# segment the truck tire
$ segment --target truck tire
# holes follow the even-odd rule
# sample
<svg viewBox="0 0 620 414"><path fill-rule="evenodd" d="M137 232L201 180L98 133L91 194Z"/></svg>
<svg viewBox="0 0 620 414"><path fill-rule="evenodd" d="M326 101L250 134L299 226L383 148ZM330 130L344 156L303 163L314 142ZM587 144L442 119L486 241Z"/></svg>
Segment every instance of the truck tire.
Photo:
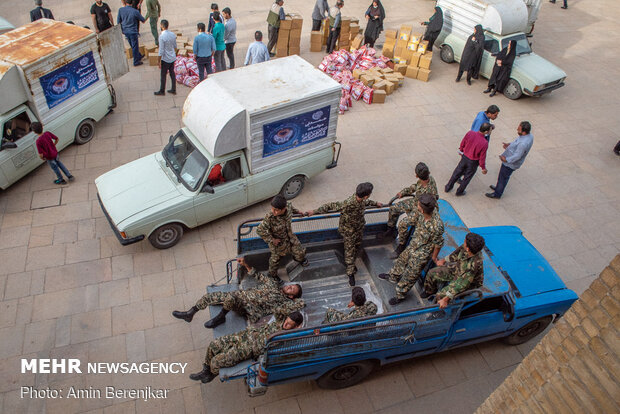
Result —
<svg viewBox="0 0 620 414"><path fill-rule="evenodd" d="M93 137L95 132L95 122L91 119L82 120L76 129L74 143L81 145L88 143Z"/></svg>
<svg viewBox="0 0 620 414"><path fill-rule="evenodd" d="M440 50L440 59L446 63L453 63L454 61L454 53L452 49L449 45L442 45L441 49Z"/></svg>
<svg viewBox="0 0 620 414"><path fill-rule="evenodd" d="M296 197L300 194L304 187L305 183L305 177L302 175L297 175L290 178L283 186L280 193L286 200L290 200Z"/></svg>
<svg viewBox="0 0 620 414"><path fill-rule="evenodd" d="M506 85L505 89L504 90L504 95L508 98L512 100L514 100L519 99L522 95L522 89L520 85L516 80L512 79L510 79Z"/></svg>
<svg viewBox="0 0 620 414"><path fill-rule="evenodd" d="M548 325L552 322L553 318L552 316L546 316L538 319L529 323L517 331L511 334L510 336L503 338L504 342L510 345L518 345L524 343L533 338L539 334L546 329Z"/></svg>
<svg viewBox="0 0 620 414"><path fill-rule="evenodd" d="M339 389L348 387L357 384L370 374L373 370L375 366L374 362L366 360L351 363L337 367L324 374L316 381L318 386L325 389Z"/></svg>
<svg viewBox="0 0 620 414"><path fill-rule="evenodd" d="M169 223L159 227L149 235L149 240L153 247L160 249L166 249L172 247L178 243L182 237L184 232L183 226L177 223Z"/></svg>

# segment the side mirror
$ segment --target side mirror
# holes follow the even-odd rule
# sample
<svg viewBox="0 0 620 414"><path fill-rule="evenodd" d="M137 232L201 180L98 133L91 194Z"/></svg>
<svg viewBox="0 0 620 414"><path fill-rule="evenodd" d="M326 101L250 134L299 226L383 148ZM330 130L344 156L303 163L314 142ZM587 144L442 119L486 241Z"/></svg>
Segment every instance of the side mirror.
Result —
<svg viewBox="0 0 620 414"><path fill-rule="evenodd" d="M169 139L169 143L173 141L174 140L174 136L172 135L170 135Z"/></svg>
<svg viewBox="0 0 620 414"><path fill-rule="evenodd" d="M7 149L12 149L17 148L17 144L13 142L2 139L2 140L0 144L0 151Z"/></svg>
<svg viewBox="0 0 620 414"><path fill-rule="evenodd" d="M205 184L202 189L201 192L206 193L214 194L214 189L211 185Z"/></svg>

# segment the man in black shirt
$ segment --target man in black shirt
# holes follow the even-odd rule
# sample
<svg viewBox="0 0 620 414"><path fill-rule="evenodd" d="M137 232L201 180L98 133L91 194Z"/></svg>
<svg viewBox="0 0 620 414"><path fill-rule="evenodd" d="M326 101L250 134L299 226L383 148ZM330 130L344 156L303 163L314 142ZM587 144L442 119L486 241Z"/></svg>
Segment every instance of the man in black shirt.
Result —
<svg viewBox="0 0 620 414"><path fill-rule="evenodd" d="M30 11L30 14L31 22L44 18L50 19L54 19L52 12L48 9L42 7L42 0L35 0L35 4L36 8Z"/></svg>
<svg viewBox="0 0 620 414"><path fill-rule="evenodd" d="M109 6L101 0L97 0L91 7L90 11L96 33L99 33L106 30L110 28L114 25L113 17Z"/></svg>

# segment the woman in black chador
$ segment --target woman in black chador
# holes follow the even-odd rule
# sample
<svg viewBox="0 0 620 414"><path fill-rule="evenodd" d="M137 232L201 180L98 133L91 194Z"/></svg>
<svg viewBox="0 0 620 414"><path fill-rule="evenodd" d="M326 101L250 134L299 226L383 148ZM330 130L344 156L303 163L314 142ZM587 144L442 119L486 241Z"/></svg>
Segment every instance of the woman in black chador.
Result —
<svg viewBox="0 0 620 414"><path fill-rule="evenodd" d="M374 45L380 34L383 29L383 22L385 18L385 12L380 0L374 0L368 8L365 14L365 17L367 21L367 26L364 33L364 43L374 48Z"/></svg>
<svg viewBox="0 0 620 414"><path fill-rule="evenodd" d="M430 18L428 22L420 23L427 26L423 39L428 41L428 51L432 51L433 45L435 41L440 33L443 25L443 13L440 7L435 7L435 13Z"/></svg>
<svg viewBox="0 0 620 414"><path fill-rule="evenodd" d="M488 88L482 92L487 93L491 92L489 96L493 96L498 92L502 93L509 80L513 64L516 57L516 40L511 40L506 48L502 49L497 55L493 71L488 83Z"/></svg>
<svg viewBox="0 0 620 414"><path fill-rule="evenodd" d="M467 71L467 81L468 85L471 85L471 78L477 79L478 78L484 47L484 33L481 25L476 25L474 32L467 40L463 50L456 82L459 82L464 71Z"/></svg>

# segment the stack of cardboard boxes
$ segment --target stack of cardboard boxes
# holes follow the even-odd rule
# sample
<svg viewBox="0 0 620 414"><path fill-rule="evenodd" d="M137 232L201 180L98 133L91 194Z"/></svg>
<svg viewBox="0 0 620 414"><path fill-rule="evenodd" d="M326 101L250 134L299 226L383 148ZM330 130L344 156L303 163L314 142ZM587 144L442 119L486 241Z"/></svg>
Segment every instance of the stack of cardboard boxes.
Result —
<svg viewBox="0 0 620 414"><path fill-rule="evenodd" d="M280 27L278 33L278 39L276 45L276 57L283 57L291 55L300 55L300 42L303 23L303 19L301 15L296 13L292 13L287 16L285 20L280 21Z"/></svg>
<svg viewBox="0 0 620 414"><path fill-rule="evenodd" d="M340 34L338 40L338 45L337 50L343 49L350 50L350 34L351 18L342 16L341 21L341 27Z"/></svg>
<svg viewBox="0 0 620 414"><path fill-rule="evenodd" d="M428 81L431 72L430 67L432 56L432 52L427 52L428 45L428 41L423 41L421 33L411 33L412 26L402 25L397 35L395 30L386 30L386 40L383 50L383 55L392 59L395 65L394 69L400 73L408 77L424 81Z"/></svg>
<svg viewBox="0 0 620 414"><path fill-rule="evenodd" d="M322 31L312 31L311 33L310 50L312 52L320 52L322 51L323 41L323 35Z"/></svg>
<svg viewBox="0 0 620 414"><path fill-rule="evenodd" d="M359 79L364 85L373 89L373 96L372 103L384 103L387 96L392 94L396 90L404 85L404 75L389 68L380 69L375 67L368 70L361 70L357 69L353 71L354 78Z"/></svg>
<svg viewBox="0 0 620 414"><path fill-rule="evenodd" d="M393 58L397 40L397 30L386 30L385 35L386 39L383 48L383 55L389 58Z"/></svg>

